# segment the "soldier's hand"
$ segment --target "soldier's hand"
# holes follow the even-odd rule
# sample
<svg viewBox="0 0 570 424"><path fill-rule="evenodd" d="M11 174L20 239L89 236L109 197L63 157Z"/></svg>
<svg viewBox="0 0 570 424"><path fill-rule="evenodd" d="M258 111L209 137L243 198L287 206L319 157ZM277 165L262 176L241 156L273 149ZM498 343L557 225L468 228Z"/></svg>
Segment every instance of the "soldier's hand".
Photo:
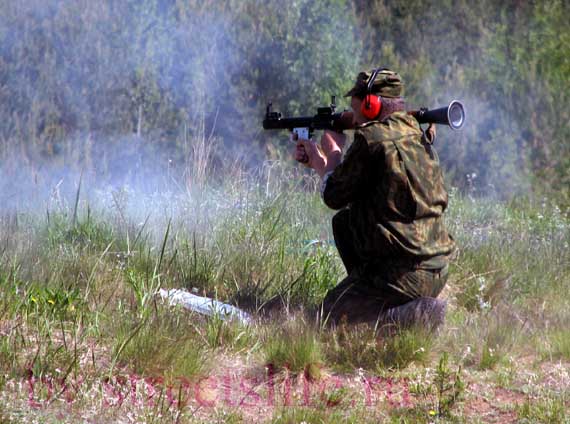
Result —
<svg viewBox="0 0 570 424"><path fill-rule="evenodd" d="M433 144L436 138L436 126L434 123L430 123L426 131L425 132L425 136L429 143L432 144Z"/></svg>
<svg viewBox="0 0 570 424"><path fill-rule="evenodd" d="M296 142L296 146L295 150L293 154L295 160L300 163L305 164L303 165L308 166L309 160L309 158L307 154L303 143L299 143L300 138L299 140L298 134L297 134L293 132L290 134L290 140Z"/></svg>
<svg viewBox="0 0 570 424"><path fill-rule="evenodd" d="M295 160L302 163L307 166L314 169L321 175L323 171L326 166L327 162L326 158L321 151L320 151L315 143L309 140L302 139L298 139L294 155Z"/></svg>
<svg viewBox="0 0 570 424"><path fill-rule="evenodd" d="M298 162L299 162L308 166L309 160L309 158L306 152L305 148L303 144L297 143L294 154L294 159Z"/></svg>

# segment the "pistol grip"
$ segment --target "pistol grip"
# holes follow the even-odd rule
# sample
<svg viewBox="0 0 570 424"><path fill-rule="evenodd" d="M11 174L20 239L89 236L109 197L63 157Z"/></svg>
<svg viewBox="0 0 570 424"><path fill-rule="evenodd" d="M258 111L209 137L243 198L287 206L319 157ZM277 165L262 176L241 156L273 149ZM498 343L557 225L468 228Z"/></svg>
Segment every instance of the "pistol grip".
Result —
<svg viewBox="0 0 570 424"><path fill-rule="evenodd" d="M294 134L296 134L298 139L304 139L309 140L311 136L309 128L294 128L293 131Z"/></svg>

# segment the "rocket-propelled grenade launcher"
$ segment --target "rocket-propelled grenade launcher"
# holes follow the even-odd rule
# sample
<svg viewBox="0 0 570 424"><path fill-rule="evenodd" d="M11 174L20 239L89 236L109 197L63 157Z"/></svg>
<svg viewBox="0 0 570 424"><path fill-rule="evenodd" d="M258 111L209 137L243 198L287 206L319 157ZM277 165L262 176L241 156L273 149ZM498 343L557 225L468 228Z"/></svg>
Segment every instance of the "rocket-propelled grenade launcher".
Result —
<svg viewBox="0 0 570 424"><path fill-rule="evenodd" d="M352 111L336 112L335 96L332 96L331 103L328 107L318 107L316 115L312 116L285 118L282 117L281 113L273 111L271 102L267 106L265 118L263 121L263 128L267 130L278 129L286 129L296 134L301 139L310 139L315 130L333 130L339 132L345 130L354 129L353 116ZM465 122L465 111L461 102L453 100L448 106L436 109L429 110L426 108L422 108L416 111L408 111L408 113L416 118L420 124L431 123L447 125L454 130L458 130L462 128Z"/></svg>
<svg viewBox="0 0 570 424"><path fill-rule="evenodd" d="M333 130L339 132L343 130L353 128L352 117L352 113L347 111L336 113L335 95L331 97L331 104L327 107L318 107L316 115L312 116L285 118L282 117L281 113L272 111L272 102L267 105L265 120L263 120L263 128L267 130L274 129L286 129L298 135L299 139L310 139L315 130Z"/></svg>

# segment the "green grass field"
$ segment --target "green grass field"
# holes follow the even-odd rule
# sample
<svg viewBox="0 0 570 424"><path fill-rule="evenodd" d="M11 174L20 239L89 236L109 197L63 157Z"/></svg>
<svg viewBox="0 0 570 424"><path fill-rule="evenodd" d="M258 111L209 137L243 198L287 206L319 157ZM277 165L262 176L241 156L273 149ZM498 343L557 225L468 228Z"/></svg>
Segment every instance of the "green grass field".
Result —
<svg viewBox="0 0 570 424"><path fill-rule="evenodd" d="M446 323L436 338L412 330L387 339L366 326L329 328L322 326L314 312L327 291L341 279L344 271L333 244L330 223L333 212L325 208L316 191L318 181L276 162L255 178L236 173L225 185L177 194L142 195L125 189L90 199L53 199L45 209L4 213L0 218L0 423L39 422L267 422L271 423L466 422L570 422L570 301L567 296L570 279L570 217L551 201L474 199L452 191L446 222L459 247L443 297L449 301ZM204 317L163 303L157 295L158 288L182 288L240 306L258 317L250 326L227 321L221 316ZM280 312L270 317L260 317L257 311L269 301L281 305Z"/></svg>

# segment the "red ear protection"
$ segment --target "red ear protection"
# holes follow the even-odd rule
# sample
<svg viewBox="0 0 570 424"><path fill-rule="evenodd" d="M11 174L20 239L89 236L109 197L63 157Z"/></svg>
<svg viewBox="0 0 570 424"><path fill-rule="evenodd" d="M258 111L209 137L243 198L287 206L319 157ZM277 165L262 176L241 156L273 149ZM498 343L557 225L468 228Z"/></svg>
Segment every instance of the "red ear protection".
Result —
<svg viewBox="0 0 570 424"><path fill-rule="evenodd" d="M376 118L380 113L382 107L382 103L379 96L370 94L367 94L365 98L361 104L361 112L364 117L371 120Z"/></svg>

